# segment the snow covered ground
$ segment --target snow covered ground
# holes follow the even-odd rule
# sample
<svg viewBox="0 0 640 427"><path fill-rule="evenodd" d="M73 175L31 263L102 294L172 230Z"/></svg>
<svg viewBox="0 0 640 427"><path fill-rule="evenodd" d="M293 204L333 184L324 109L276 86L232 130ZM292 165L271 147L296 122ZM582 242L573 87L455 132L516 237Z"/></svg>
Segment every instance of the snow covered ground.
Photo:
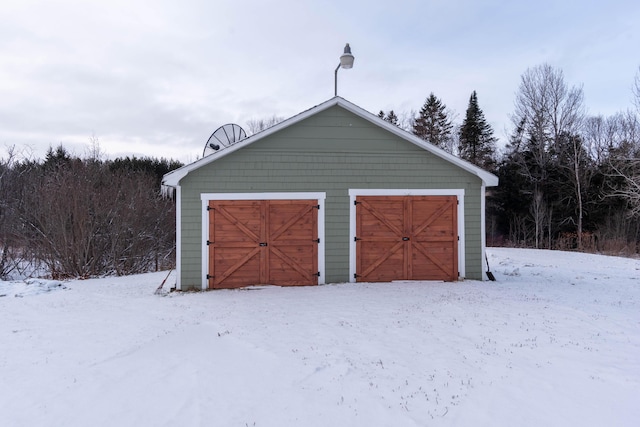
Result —
<svg viewBox="0 0 640 427"><path fill-rule="evenodd" d="M67 282L37 281L0 284L0 356L0 426L15 426L525 426L638 426L640 418L640 260L584 254L516 249L491 248L488 257L498 282L345 284L300 288L275 288L153 295L167 273ZM176 282L171 275L165 288Z"/></svg>

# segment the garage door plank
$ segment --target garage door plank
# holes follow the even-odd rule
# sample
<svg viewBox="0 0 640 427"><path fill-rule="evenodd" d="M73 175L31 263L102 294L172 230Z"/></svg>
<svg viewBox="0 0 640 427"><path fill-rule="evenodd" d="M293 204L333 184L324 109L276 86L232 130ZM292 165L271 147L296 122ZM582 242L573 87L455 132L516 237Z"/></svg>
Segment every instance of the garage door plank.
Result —
<svg viewBox="0 0 640 427"><path fill-rule="evenodd" d="M288 221L283 224L278 228L274 230L270 229L269 234L269 240L273 241L278 239L281 236L302 218L306 218L306 215L313 209L311 204L307 206L305 206L294 214ZM312 221L307 220L307 224L311 225Z"/></svg>
<svg viewBox="0 0 640 427"><path fill-rule="evenodd" d="M425 220L417 227L413 229L413 233L411 234L418 235L421 233L430 225L435 221L441 217L444 213L451 209L453 205L453 201L449 201L444 203L437 209Z"/></svg>
<svg viewBox="0 0 640 427"><path fill-rule="evenodd" d="M368 210L371 215L378 219L381 223L387 227L397 235L401 237L404 231L391 222L388 214L385 214L372 206L372 205L365 200L361 199L358 199L359 205L363 208ZM387 197L382 200L389 200ZM361 217L363 214L361 211Z"/></svg>
<svg viewBox="0 0 640 427"><path fill-rule="evenodd" d="M299 262L292 259L283 252L276 247L271 247L270 249L272 253L278 257L301 275L307 280L311 280L313 272L309 271L309 270L302 267Z"/></svg>
<svg viewBox="0 0 640 427"><path fill-rule="evenodd" d="M380 267L384 262L395 254L401 249L403 248L403 242L401 241L395 244L392 248L387 251L380 257L375 261L368 266L360 275L366 281L368 276L374 271Z"/></svg>
<svg viewBox="0 0 640 427"><path fill-rule="evenodd" d="M453 280L452 275L452 264L447 264L443 263L432 255L428 250L421 245L414 243L413 246L416 249L423 255L427 258L446 275L448 280Z"/></svg>
<svg viewBox="0 0 640 427"><path fill-rule="evenodd" d="M249 261L257 255L259 255L260 247L256 247L249 252L233 265L225 269L225 271L219 273L216 271L222 267L216 264L221 264L222 258L219 254L216 258L214 254L213 264L214 268L212 270L213 279L214 287L218 287L224 283L229 277L235 273L240 271ZM213 253L216 254L215 250Z"/></svg>
<svg viewBox="0 0 640 427"><path fill-rule="evenodd" d="M225 209L221 204L218 204L214 205L215 213L222 215L230 223L256 242L260 241L260 236L257 235L250 229L245 225L235 216Z"/></svg>

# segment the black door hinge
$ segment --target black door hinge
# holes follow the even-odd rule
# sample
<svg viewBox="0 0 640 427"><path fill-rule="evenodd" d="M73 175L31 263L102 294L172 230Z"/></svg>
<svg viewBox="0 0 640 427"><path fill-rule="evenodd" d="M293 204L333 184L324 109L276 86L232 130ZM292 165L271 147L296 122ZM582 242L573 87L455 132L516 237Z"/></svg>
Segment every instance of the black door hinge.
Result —
<svg viewBox="0 0 640 427"><path fill-rule="evenodd" d="M361 203L362 202L360 202L356 200L354 200L354 205L357 205Z"/></svg>
<svg viewBox="0 0 640 427"><path fill-rule="evenodd" d="M319 243L320 243L320 238L313 240L314 242Z"/></svg>
<svg viewBox="0 0 640 427"><path fill-rule="evenodd" d="M320 205L319 204L317 205L311 206L314 208L320 210Z"/></svg>
<svg viewBox="0 0 640 427"><path fill-rule="evenodd" d="M354 279L356 279L362 276L359 276L361 275L355 274L353 275Z"/></svg>
<svg viewBox="0 0 640 427"><path fill-rule="evenodd" d="M206 277L207 280L213 279L215 276L214 276L207 274Z"/></svg>
<svg viewBox="0 0 640 427"><path fill-rule="evenodd" d="M355 237L354 238L354 242L356 242L360 240L361 240L361 238Z"/></svg>
<svg viewBox="0 0 640 427"><path fill-rule="evenodd" d="M320 272L316 272L318 273L314 273L313 275L319 277L320 277L321 273L320 275Z"/></svg>
<svg viewBox="0 0 640 427"><path fill-rule="evenodd" d="M210 206L207 206L206 209L207 211L214 210L216 209Z"/></svg>
<svg viewBox="0 0 640 427"><path fill-rule="evenodd" d="M207 240L206 243L208 245L209 245L216 243L208 240Z"/></svg>

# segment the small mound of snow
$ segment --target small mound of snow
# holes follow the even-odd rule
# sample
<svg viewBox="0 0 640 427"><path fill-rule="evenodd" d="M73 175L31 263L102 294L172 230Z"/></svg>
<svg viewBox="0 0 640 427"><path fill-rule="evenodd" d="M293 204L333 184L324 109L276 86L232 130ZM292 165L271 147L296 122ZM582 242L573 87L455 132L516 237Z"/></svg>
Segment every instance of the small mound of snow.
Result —
<svg viewBox="0 0 640 427"><path fill-rule="evenodd" d="M20 297L38 295L56 290L67 289L67 287L61 281L36 278L29 278L21 281L0 282L0 297Z"/></svg>

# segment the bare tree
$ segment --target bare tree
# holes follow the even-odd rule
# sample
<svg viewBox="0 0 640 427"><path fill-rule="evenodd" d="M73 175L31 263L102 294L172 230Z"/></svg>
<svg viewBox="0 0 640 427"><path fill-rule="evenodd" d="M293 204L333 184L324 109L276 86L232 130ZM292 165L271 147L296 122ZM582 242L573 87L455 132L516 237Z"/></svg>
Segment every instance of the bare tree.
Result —
<svg viewBox="0 0 640 427"><path fill-rule="evenodd" d="M252 119L248 120L247 124L248 128L248 135L252 135L262 131L271 127L283 121L285 118L275 115L267 118L256 119Z"/></svg>
<svg viewBox="0 0 640 427"><path fill-rule="evenodd" d="M6 157L0 158L0 279L6 279L17 268L19 261L19 257L16 253L17 249L17 237L15 231L17 229L16 216L16 204L15 171L13 167L16 160L15 147L8 147Z"/></svg>
<svg viewBox="0 0 640 427"><path fill-rule="evenodd" d="M415 118L417 114L416 110L412 110L408 112L406 111L401 112L399 116L399 122L398 126L402 129L410 133L415 124Z"/></svg>
<svg viewBox="0 0 640 427"><path fill-rule="evenodd" d="M538 248L540 247L541 239L543 236L543 229L545 225L547 213L548 213L545 201L544 200L544 196L540 188L534 188L533 200L530 209L533 218L535 229L534 237L535 241L535 247Z"/></svg>
<svg viewBox="0 0 640 427"><path fill-rule="evenodd" d="M618 188L614 188L610 195L619 196L628 202L630 209L629 216L634 217L640 217L640 121L636 115L629 111L625 114L618 116L618 131L615 145L611 146L608 155L609 164L615 175L623 180L624 185Z"/></svg>
<svg viewBox="0 0 640 427"><path fill-rule="evenodd" d="M547 237L551 240L554 203L552 201L553 185L551 181L552 173L558 164L557 159L560 151L566 149L566 145L561 142L568 135L578 135L584 115L583 100L583 92L581 87L568 87L561 70L554 69L547 63L527 70L521 77L521 82L516 96L515 111L511 119L520 136L521 142L512 146L512 150L519 150L511 157L520 164L520 173L525 176L531 187L530 191L532 207L530 211L533 216L533 221L536 225L536 248L542 240L543 230L537 227L547 219ZM577 229L580 234L582 223L582 206L578 210ZM574 162L571 167L573 174L581 174ZM541 200L545 202L546 212L541 211ZM580 197L577 203L582 204ZM575 181L581 182L579 177Z"/></svg>
<svg viewBox="0 0 640 427"><path fill-rule="evenodd" d="M576 241L578 250L582 250L583 242L583 225L585 205L585 199L587 194L586 190L595 171L593 164L583 143L582 138L578 135L562 134L556 144L558 148L558 155L556 164L559 174L560 179L568 184L572 189L571 193L564 194L560 200L569 206L575 205L575 221L567 217L565 221L571 220L576 225Z"/></svg>
<svg viewBox="0 0 640 427"><path fill-rule="evenodd" d="M96 135L92 135L89 139L89 146L86 153L85 157L89 160L99 162L105 160L106 154L102 149L98 138Z"/></svg>
<svg viewBox="0 0 640 427"><path fill-rule="evenodd" d="M87 277L106 274L133 274L167 267L172 263L170 257L174 254L175 238L174 224L175 208L173 201L161 198L156 176L146 171L122 166L112 169L113 164L87 159L72 158L63 150L57 150L24 179L20 220L27 245L44 264L52 277Z"/></svg>
<svg viewBox="0 0 640 427"><path fill-rule="evenodd" d="M639 66L634 79L634 83L632 89L633 94L634 98L634 103L636 107L636 108L640 113L640 66Z"/></svg>
<svg viewBox="0 0 640 427"><path fill-rule="evenodd" d="M628 202L630 207L629 212L629 216L634 217L640 217L640 159L628 159L629 163L630 163L628 167L623 169L614 167L614 169L624 180L626 185L621 189L618 190L616 194L624 198Z"/></svg>
<svg viewBox="0 0 640 427"><path fill-rule="evenodd" d="M606 160L611 147L615 146L617 137L620 132L621 114L617 114L606 118L602 116L595 116L589 117L584 121L583 131L585 147L589 155L594 161L596 165L602 165Z"/></svg>

